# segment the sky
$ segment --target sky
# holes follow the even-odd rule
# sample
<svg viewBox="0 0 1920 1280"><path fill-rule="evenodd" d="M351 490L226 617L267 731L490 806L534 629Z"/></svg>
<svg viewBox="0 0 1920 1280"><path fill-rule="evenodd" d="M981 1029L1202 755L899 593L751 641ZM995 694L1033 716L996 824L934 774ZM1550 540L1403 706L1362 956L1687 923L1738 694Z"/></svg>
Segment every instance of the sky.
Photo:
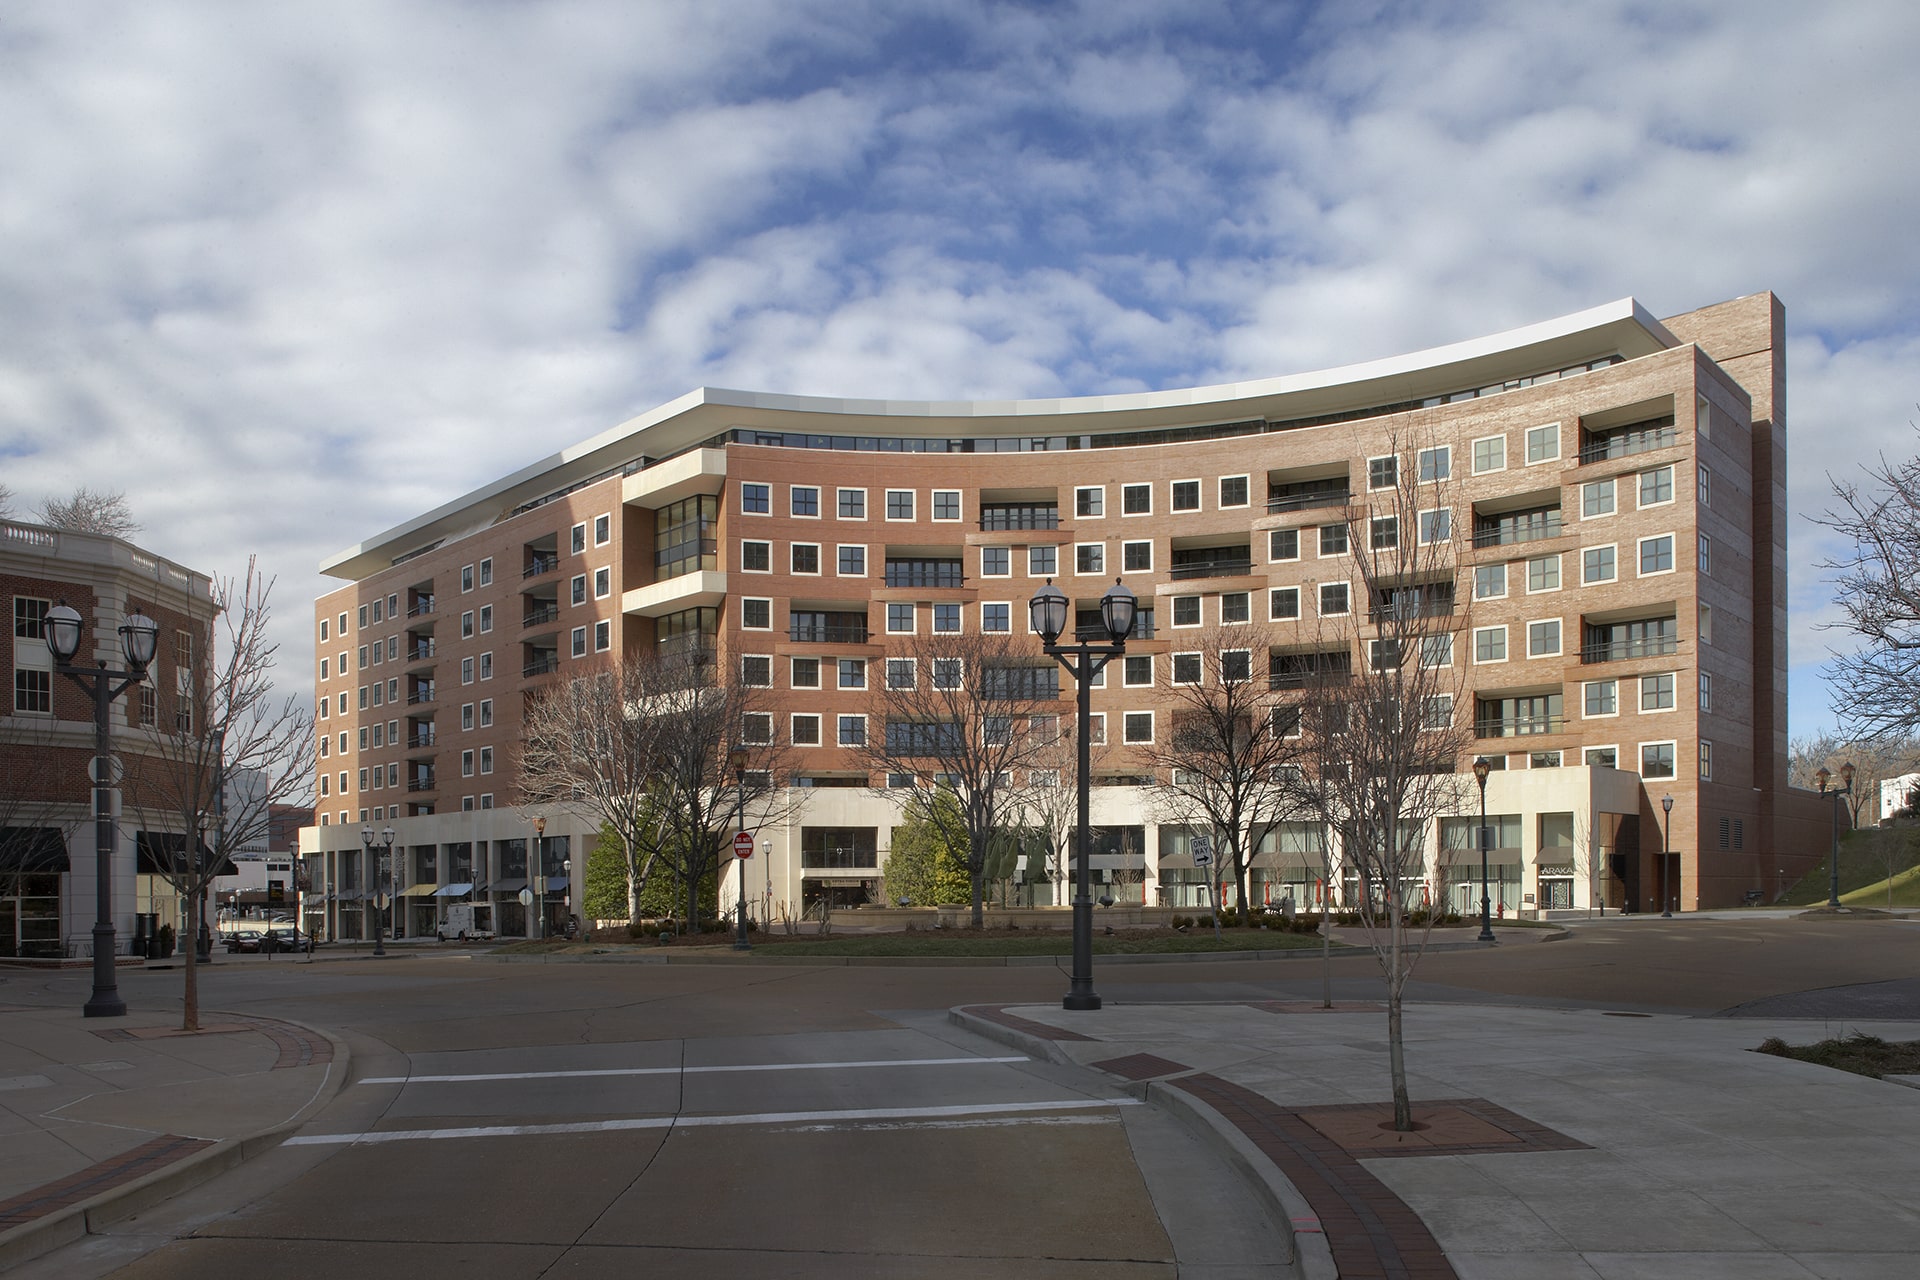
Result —
<svg viewBox="0 0 1920 1280"><path fill-rule="evenodd" d="M1833 727L1820 667L1843 636L1820 563L1835 550L1814 518L1831 505L1830 477L1920 449L1920 292L1919 5L1874 0L1446 3L1112 0L1044 4L949 0L330 0L325 4L12 0L0 10L0 475L18 515L81 484L125 491L148 549L203 572L234 576L255 553L275 584L281 683L308 689L321 558L696 387L921 400L1046 397L1185 387L1332 367L1494 333L1630 295L1659 316L1769 289L1787 305L1793 735Z"/></svg>

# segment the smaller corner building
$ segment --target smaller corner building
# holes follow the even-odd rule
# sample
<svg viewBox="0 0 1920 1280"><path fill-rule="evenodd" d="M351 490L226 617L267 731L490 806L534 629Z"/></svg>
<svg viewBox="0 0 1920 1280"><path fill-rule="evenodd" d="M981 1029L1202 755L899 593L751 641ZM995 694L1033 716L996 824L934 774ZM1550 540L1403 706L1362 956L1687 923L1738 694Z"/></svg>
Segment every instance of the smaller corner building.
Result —
<svg viewBox="0 0 1920 1280"><path fill-rule="evenodd" d="M644 648L696 647L772 689L796 793L789 818L761 832L746 886L755 915L877 901L899 805L856 748L879 709L873 673L933 632L1026 632L1026 601L1050 577L1088 618L1116 576L1142 601L1126 674L1094 690L1096 874L1121 900L1187 907L1207 901L1185 831L1158 818L1145 751L1169 725L1182 658L1200 637L1243 624L1276 690L1320 664L1362 662L1368 633L1349 548L1397 495L1380 480L1404 467L1434 494L1418 535L1446 543L1453 579L1432 600L1460 601L1450 655L1463 677L1454 712L1473 734L1458 770L1487 757L1492 889L1500 910L1711 908L1774 896L1825 855L1828 815L1817 796L1787 787L1785 311L1767 292L1660 319L1631 298L1446 347L1336 369L1195 389L1039 401L903 402L698 390L339 551L320 566L343 584L315 602L317 821L301 838L315 892L308 924L324 936L361 936L375 883L391 889L387 928L431 934L454 906L484 910L503 936L533 930L519 890L532 887L553 930L578 896L592 820L552 816L538 838L512 772L523 705L537 691ZM1358 887L1316 865L1328 832L1283 832L1254 861L1255 899L1346 900ZM1426 896L1465 911L1477 903L1479 869L1466 811L1431 824ZM361 830L395 831L392 856L366 867ZM1351 616L1343 653L1322 653L1335 615ZM1036 884L1022 900L1046 906L1052 886Z"/></svg>
<svg viewBox="0 0 1920 1280"><path fill-rule="evenodd" d="M90 955L97 903L97 843L90 769L95 747L94 703L88 689L55 673L43 626L48 609L63 601L83 616L82 648L76 664L125 668L118 628L136 611L158 623L156 655L143 683L121 695L110 707L111 745L124 773L138 770L157 733L176 732L182 707L192 708L209 652L214 611L209 578L116 538L0 519L0 595L10 612L13 638L5 652L7 701L0 709L0 959L73 960ZM187 838L180 817L123 804L114 788L115 846L111 869L113 923L121 952L167 923L181 930L186 908L157 872L157 861Z"/></svg>

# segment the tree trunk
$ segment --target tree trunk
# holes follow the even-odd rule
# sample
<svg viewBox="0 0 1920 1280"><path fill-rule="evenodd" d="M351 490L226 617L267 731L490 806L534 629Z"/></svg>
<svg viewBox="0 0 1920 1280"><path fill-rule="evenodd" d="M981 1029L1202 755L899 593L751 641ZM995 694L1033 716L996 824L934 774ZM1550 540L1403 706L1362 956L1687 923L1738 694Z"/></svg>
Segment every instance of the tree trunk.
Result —
<svg viewBox="0 0 1920 1280"><path fill-rule="evenodd" d="M1331 992L1331 954L1330 943L1331 921L1330 915L1331 901L1331 875L1330 870L1322 887L1322 915L1320 931L1323 942L1322 952L1323 1008L1329 1009L1333 1007Z"/></svg>
<svg viewBox="0 0 1920 1280"><path fill-rule="evenodd" d="M985 873L983 867L977 871L969 867L971 906L971 927L976 930L984 929L984 903Z"/></svg>
<svg viewBox="0 0 1920 1280"><path fill-rule="evenodd" d="M193 1032L198 1031L197 950L200 906L196 895L189 895L187 920L188 942L185 954L186 958L184 979L182 1031Z"/></svg>
<svg viewBox="0 0 1920 1280"><path fill-rule="evenodd" d="M1411 1132L1414 1126L1407 1086L1404 1052L1402 1009L1403 981L1401 956L1403 941L1399 907L1389 904L1389 977L1387 985L1390 1071L1392 1085L1394 1129L1399 1132Z"/></svg>

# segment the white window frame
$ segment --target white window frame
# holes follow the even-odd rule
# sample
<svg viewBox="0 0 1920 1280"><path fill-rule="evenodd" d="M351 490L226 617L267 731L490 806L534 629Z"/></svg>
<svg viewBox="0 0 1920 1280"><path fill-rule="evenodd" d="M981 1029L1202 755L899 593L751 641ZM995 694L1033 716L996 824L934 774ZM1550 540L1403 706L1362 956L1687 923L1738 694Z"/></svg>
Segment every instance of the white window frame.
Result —
<svg viewBox="0 0 1920 1280"><path fill-rule="evenodd" d="M1487 564L1475 565L1473 571L1473 601L1506 599L1509 593L1509 579L1508 564L1504 561ZM1482 571L1499 570L1499 591L1481 592L1481 577Z"/></svg>
<svg viewBox="0 0 1920 1280"><path fill-rule="evenodd" d="M1350 582L1343 580L1316 584L1316 617L1343 617L1352 615L1352 594ZM1343 608L1330 611L1327 607L1327 591L1331 588L1338 588L1344 593L1345 601Z"/></svg>
<svg viewBox="0 0 1920 1280"><path fill-rule="evenodd" d="M771 491L773 486L767 482L741 481L738 499L738 509L741 515L757 518L771 518ZM766 509L757 511L749 508L747 504L747 494L751 488L765 491Z"/></svg>
<svg viewBox="0 0 1920 1280"><path fill-rule="evenodd" d="M1169 612L1170 626L1174 629L1188 629L1197 628L1204 625L1204 597L1195 594L1191 595L1169 597ZM1177 602L1184 599L1193 599L1196 603L1196 620L1189 623L1179 623Z"/></svg>
<svg viewBox="0 0 1920 1280"><path fill-rule="evenodd" d="M741 597L740 629L750 631L774 631L772 598ZM747 620L746 606L751 603L759 603L767 606L767 624L763 627L750 625Z"/></svg>
<svg viewBox="0 0 1920 1280"><path fill-rule="evenodd" d="M984 578L1000 578L1012 576L1011 565L1011 545L992 544L980 546L980 576ZM1007 568L1002 572L996 572L988 569L987 554L990 550L1005 552L1007 557Z"/></svg>
<svg viewBox="0 0 1920 1280"><path fill-rule="evenodd" d="M1337 522L1333 524L1317 526L1315 530L1316 559L1335 559L1349 557L1352 553L1353 530L1346 522ZM1340 528L1344 535L1344 544L1342 549L1330 552L1325 549L1325 530L1331 528Z"/></svg>
<svg viewBox="0 0 1920 1280"><path fill-rule="evenodd" d="M1060 576L1058 568L1059 561L1058 552L1060 547L1056 544L1030 544L1027 549L1028 553L1028 577L1051 577ZM1038 553L1052 552L1053 567L1046 569L1035 569L1035 558Z"/></svg>
<svg viewBox="0 0 1920 1280"><path fill-rule="evenodd" d="M1452 539L1451 519L1452 510L1449 506L1422 510L1417 513L1416 529L1417 545L1441 545L1451 543ZM1443 528L1437 531L1438 536L1428 536L1436 530L1429 529L1431 524L1443 524Z"/></svg>
<svg viewBox="0 0 1920 1280"><path fill-rule="evenodd" d="M1102 577L1106 576L1105 557L1106 544L1103 540L1096 542L1080 542L1074 544L1074 576L1095 576ZM1098 564L1092 569L1082 568L1082 552L1089 550L1098 551Z"/></svg>
<svg viewBox="0 0 1920 1280"><path fill-rule="evenodd" d="M1197 513L1204 510L1204 496L1203 481L1197 477L1169 479L1169 514ZM1176 497L1179 485L1193 485L1194 501L1192 506L1177 506Z"/></svg>
<svg viewBox="0 0 1920 1280"><path fill-rule="evenodd" d="M978 603L980 630L983 634L1012 634L1013 607L1011 601L982 601ZM1006 629L997 629L989 630L985 625L988 609L997 606L1007 609L1007 625Z"/></svg>
<svg viewBox="0 0 1920 1280"><path fill-rule="evenodd" d="M957 523L964 521L964 491L959 489L936 489L930 491L929 519L933 522L948 523ZM950 496L955 500L956 514L945 517L938 515L941 496Z"/></svg>
<svg viewBox="0 0 1920 1280"><path fill-rule="evenodd" d="M773 544L770 540L756 539L742 539L740 544L741 548L740 564L742 572L768 574L773 572L771 565L771 548ZM764 548L766 567L762 569L748 567L746 550L749 546Z"/></svg>
<svg viewBox="0 0 1920 1280"><path fill-rule="evenodd" d="M1697 568L1699 573L1704 576L1711 576L1712 553L1712 536L1704 531L1697 534Z"/></svg>
<svg viewBox="0 0 1920 1280"><path fill-rule="evenodd" d="M1223 627L1251 625L1253 621L1251 602L1251 593L1246 591L1222 592L1218 598L1218 605L1220 623ZM1244 617L1236 619L1228 617L1228 601L1237 599L1242 602Z"/></svg>
<svg viewBox="0 0 1920 1280"><path fill-rule="evenodd" d="M1296 563L1302 558L1301 549L1300 528L1268 530L1268 563ZM1274 556L1274 536L1283 533L1292 533L1294 537L1294 554L1290 556Z"/></svg>
<svg viewBox="0 0 1920 1280"><path fill-rule="evenodd" d="M572 628L570 632L570 650L569 657L578 659L585 656L588 651L588 628L584 625Z"/></svg>
<svg viewBox="0 0 1920 1280"><path fill-rule="evenodd" d="M1450 479L1451 471L1451 444L1444 444L1420 449L1416 451L1416 484L1430 484L1439 483ZM1439 467L1433 468L1434 474L1430 476L1426 474L1429 469L1426 464L1429 457L1438 459L1440 463Z"/></svg>
<svg viewBox="0 0 1920 1280"><path fill-rule="evenodd" d="M587 522L580 522L572 525L570 529L570 554L582 554L586 551L588 543Z"/></svg>
<svg viewBox="0 0 1920 1280"><path fill-rule="evenodd" d="M835 745L844 749L863 749L867 741L866 715L855 713L837 713L836 718L836 728ZM858 741L849 742L847 732L848 726L858 724Z"/></svg>
<svg viewBox="0 0 1920 1280"><path fill-rule="evenodd" d="M569 583L569 607L579 607L585 605L589 598L589 575L582 573L571 576Z"/></svg>
<svg viewBox="0 0 1920 1280"><path fill-rule="evenodd" d="M1581 682L1581 716L1583 720L1615 719L1620 715L1619 682L1617 677ZM1611 686L1612 694L1611 698L1613 709L1609 711L1588 711L1589 703L1588 690Z"/></svg>
<svg viewBox="0 0 1920 1280"><path fill-rule="evenodd" d="M1523 450L1526 466L1543 465L1561 460L1561 451L1562 423L1556 422L1526 429L1523 439ZM1534 446L1536 439L1545 439L1545 433L1551 433L1552 445L1552 453L1534 457Z"/></svg>
<svg viewBox="0 0 1920 1280"><path fill-rule="evenodd" d="M1155 665L1155 655L1130 653L1122 656L1121 667L1123 680L1122 687L1129 688L1153 687L1156 678ZM1147 676L1146 680L1136 680L1131 677L1131 663L1136 660L1143 660L1146 664Z"/></svg>
<svg viewBox="0 0 1920 1280"><path fill-rule="evenodd" d="M1153 547L1155 543L1150 539L1144 540L1130 540L1122 542L1121 573L1152 573L1154 561ZM1127 554L1129 549L1144 545L1147 549L1147 565L1143 568L1127 568Z"/></svg>
<svg viewBox="0 0 1920 1280"><path fill-rule="evenodd" d="M1205 676L1204 653L1189 650L1170 653L1169 685L1173 687L1183 687L1203 685ZM1191 678L1182 678L1181 671L1182 659L1190 659L1194 674Z"/></svg>
<svg viewBox="0 0 1920 1280"><path fill-rule="evenodd" d="M1238 684L1251 682L1253 678L1252 650L1248 648L1227 648L1219 651L1219 670L1221 682L1225 684ZM1235 655L1243 657L1246 661L1246 675L1236 678L1229 675L1229 657Z"/></svg>
<svg viewBox="0 0 1920 1280"><path fill-rule="evenodd" d="M1704 781L1712 781L1713 777L1713 744L1711 740L1700 739L1698 746L1699 778Z"/></svg>
<svg viewBox="0 0 1920 1280"><path fill-rule="evenodd" d="M1618 543L1608 543L1581 548L1581 586L1599 586L1619 582ZM1613 573L1606 577L1588 577L1587 553L1599 551L1613 551Z"/></svg>
<svg viewBox="0 0 1920 1280"><path fill-rule="evenodd" d="M864 578L868 576L867 566L870 562L868 544L835 544L835 577ZM843 554L849 550L859 550L861 559L861 569L859 573L849 573L842 568Z"/></svg>
<svg viewBox="0 0 1920 1280"><path fill-rule="evenodd" d="M821 520L822 486L815 484L789 484L789 518L803 520ZM812 492L814 512L810 515L800 513L794 509L798 493L803 492Z"/></svg>
<svg viewBox="0 0 1920 1280"><path fill-rule="evenodd" d="M789 655L789 688L796 689L818 690L824 688L819 663L823 660L817 657ZM814 683L804 685L795 675L796 665L805 662L814 662Z"/></svg>
<svg viewBox="0 0 1920 1280"><path fill-rule="evenodd" d="M601 513L594 518L594 545L597 547L606 545L611 542L611 513Z"/></svg>
<svg viewBox="0 0 1920 1280"><path fill-rule="evenodd" d="M890 656L884 659L882 690L906 690L917 689L917 659L912 657ZM896 670L904 670L908 676L908 683L895 683L894 676Z"/></svg>
<svg viewBox="0 0 1920 1280"><path fill-rule="evenodd" d="M1580 485L1579 497L1581 521L1609 519L1618 513L1617 476L1585 482ZM1588 492L1596 494L1605 493L1606 507L1602 510L1596 510L1589 514Z"/></svg>
<svg viewBox="0 0 1920 1280"><path fill-rule="evenodd" d="M1421 651L1418 661L1421 669L1448 669L1454 665L1454 632L1448 631L1420 636ZM1431 661L1429 649L1444 647L1444 661Z"/></svg>
<svg viewBox="0 0 1920 1280"><path fill-rule="evenodd" d="M1526 584L1524 590L1527 595L1557 593L1563 589L1564 577L1564 566L1561 554L1556 552L1541 556L1531 557L1524 562L1526 567ZM1554 564L1554 583L1550 586L1534 587L1533 582L1533 565L1550 561Z"/></svg>
<svg viewBox="0 0 1920 1280"><path fill-rule="evenodd" d="M823 740L824 729L821 714L816 712L789 712L789 744L798 747L816 747L824 745ZM802 741L798 734L798 725L804 721L812 721L812 741Z"/></svg>
<svg viewBox="0 0 1920 1280"><path fill-rule="evenodd" d="M1649 740L1639 743L1639 758L1640 772L1643 779L1650 777L1661 780L1677 780L1679 776L1677 740ZM1657 748L1663 746L1671 748L1673 753L1673 771L1663 775L1648 775L1645 770L1647 748Z"/></svg>
<svg viewBox="0 0 1920 1280"><path fill-rule="evenodd" d="M1394 454L1368 456L1364 461L1366 474L1367 492L1387 492L1398 489L1398 480L1399 456ZM1374 463L1387 461L1393 462L1394 478L1390 484L1376 485L1373 481Z"/></svg>
<svg viewBox="0 0 1920 1280"><path fill-rule="evenodd" d="M1105 485L1077 486L1074 491L1074 519L1105 519ZM1089 513L1082 511L1081 497L1085 494L1097 494L1100 511Z"/></svg>
<svg viewBox="0 0 1920 1280"><path fill-rule="evenodd" d="M1269 588L1269 622L1280 621L1285 622L1298 621L1301 616L1301 601L1300 588L1296 586ZM1292 612L1287 614L1277 612L1276 607L1280 599L1291 596Z"/></svg>
<svg viewBox="0 0 1920 1280"><path fill-rule="evenodd" d="M1152 486L1151 482L1138 482L1121 484L1122 519L1148 517L1153 515ZM1144 490L1146 497L1146 508L1141 511L1126 511L1127 501L1129 494Z"/></svg>
<svg viewBox="0 0 1920 1280"><path fill-rule="evenodd" d="M1698 709L1703 712L1711 712L1713 699L1712 684L1712 674L1707 672L1700 672L1698 680Z"/></svg>
<svg viewBox="0 0 1920 1280"><path fill-rule="evenodd" d="M908 601L888 601L884 616L885 634L894 635L917 635L918 612L917 603ZM908 617L912 625L903 630L896 630L893 625L893 605L903 605L909 610Z"/></svg>
<svg viewBox="0 0 1920 1280"><path fill-rule="evenodd" d="M1106 721L1106 712L1091 712L1088 719L1088 745L1099 746L1107 745Z"/></svg>
<svg viewBox="0 0 1920 1280"><path fill-rule="evenodd" d="M863 487L835 487L835 518L839 520L864 522L868 520L867 490ZM843 513L844 497L849 494L858 494L861 514L856 516L850 516Z"/></svg>
<svg viewBox="0 0 1920 1280"><path fill-rule="evenodd" d="M1157 727L1155 710L1131 710L1123 712L1123 746L1153 746ZM1146 717L1147 734L1145 738L1129 737L1134 719L1141 716Z"/></svg>
<svg viewBox="0 0 1920 1280"><path fill-rule="evenodd" d="M1491 626L1472 628L1472 666L1506 664L1510 659L1511 651L1508 641L1508 628L1504 623ZM1500 637L1500 657L1481 658L1480 654L1481 648L1480 639L1481 635L1490 635L1497 632Z"/></svg>
<svg viewBox="0 0 1920 1280"><path fill-rule="evenodd" d="M917 489L888 489L884 491L883 508L883 521L891 523L917 523ZM896 516L892 514L895 496L906 496L909 514L905 516Z"/></svg>
<svg viewBox="0 0 1920 1280"><path fill-rule="evenodd" d="M1678 672L1648 672L1637 677L1638 710L1644 715L1658 715L1671 714L1679 710L1678 689ZM1646 706L1647 686L1648 682L1662 680L1669 681L1670 705L1650 707Z"/></svg>
<svg viewBox="0 0 1920 1280"><path fill-rule="evenodd" d="M1636 552L1636 578L1665 576L1677 572L1677 537L1672 531L1639 538L1635 542ZM1666 538L1671 545L1669 558L1673 561L1673 567L1646 571L1641 568L1644 560L1644 549L1648 543L1653 543Z"/></svg>
<svg viewBox="0 0 1920 1280"><path fill-rule="evenodd" d="M789 576L823 577L821 553L822 544L815 542L793 541L789 543ZM795 553L802 548L812 548L814 568L809 571L796 568L794 561Z"/></svg>
<svg viewBox="0 0 1920 1280"><path fill-rule="evenodd" d="M836 688L843 690L866 690L869 684L868 674L869 660L864 658L839 658L834 660ZM846 679L846 670L841 664L846 662L858 663L860 676L858 683L848 683Z"/></svg>
<svg viewBox="0 0 1920 1280"><path fill-rule="evenodd" d="M601 567L595 569L593 575L593 586L595 599L607 599L611 594L611 567Z"/></svg>
<svg viewBox="0 0 1920 1280"><path fill-rule="evenodd" d="M1646 510L1675 505L1677 492L1677 476L1673 464L1667 464L1636 473L1636 510ZM1668 497L1651 501L1642 501L1644 479L1662 472L1667 472L1667 481Z"/></svg>
<svg viewBox="0 0 1920 1280"><path fill-rule="evenodd" d="M1507 454L1507 436L1503 433L1476 438L1469 442L1469 454L1472 474L1477 475L1499 473L1508 469ZM1499 465L1480 466L1480 445L1496 441L1499 445Z"/></svg>
<svg viewBox="0 0 1920 1280"><path fill-rule="evenodd" d="M1564 619L1556 618L1530 620L1527 624L1527 659L1556 658L1563 654L1565 632ZM1536 648L1536 630L1550 626L1554 629L1553 647L1549 650Z"/></svg>
<svg viewBox="0 0 1920 1280"><path fill-rule="evenodd" d="M1237 473L1216 477L1216 509L1222 510L1243 509L1251 506L1252 498L1251 473ZM1225 499L1224 486L1230 481L1240 480L1245 486L1246 495L1241 501L1229 503Z"/></svg>

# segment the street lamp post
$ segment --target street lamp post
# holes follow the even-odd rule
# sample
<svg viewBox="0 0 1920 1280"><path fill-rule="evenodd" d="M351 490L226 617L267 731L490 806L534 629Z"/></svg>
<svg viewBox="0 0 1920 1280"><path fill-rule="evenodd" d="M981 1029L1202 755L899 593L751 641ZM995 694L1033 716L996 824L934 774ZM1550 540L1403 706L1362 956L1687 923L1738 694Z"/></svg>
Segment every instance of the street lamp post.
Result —
<svg viewBox="0 0 1920 1280"><path fill-rule="evenodd" d="M1491 768L1490 762L1484 757L1477 758L1472 768L1479 790L1480 818L1477 841L1481 857L1481 927L1477 941L1496 941L1491 927L1491 909L1489 883L1488 851L1490 842L1486 818L1486 787Z"/></svg>
<svg viewBox="0 0 1920 1280"><path fill-rule="evenodd" d="M55 671L88 688L94 702L95 758L92 769L96 828L96 920L93 930L94 991L82 1010L86 1017L124 1016L128 1009L118 993L115 966L116 941L112 913L112 859L116 827L112 816L113 762L111 751L110 706L118 696L144 680L155 655L158 626L152 620L135 611L118 630L127 669L115 671L102 660L94 668L73 665L81 646L82 616L63 601L48 611L44 619L45 641L54 660Z"/></svg>
<svg viewBox="0 0 1920 1280"><path fill-rule="evenodd" d="M546 820L544 816L537 816L534 821L536 835L529 863L529 884L534 893L534 923L530 937L538 939L544 936L544 906L543 897L545 888L544 853L544 831Z"/></svg>
<svg viewBox="0 0 1920 1280"><path fill-rule="evenodd" d="M1062 645L1056 643L1068 624L1069 600L1049 579L1030 601L1030 628L1042 638L1044 651L1055 658L1074 677L1077 696L1077 866L1072 912L1072 969L1069 992L1063 999L1063 1008L1070 1010L1098 1010L1102 1001L1092 988L1092 920L1090 806L1090 754L1091 688L1093 679L1114 658L1122 655L1135 621L1137 604L1134 594L1117 580L1101 599L1102 624L1111 643Z"/></svg>
<svg viewBox="0 0 1920 1280"><path fill-rule="evenodd" d="M379 834L380 843L378 847L383 855L380 865L375 862L376 834L370 826L362 829L361 835L367 858L369 884L372 892L365 901L372 904L371 920L375 945L372 955L384 957L384 932L379 913L383 908L377 896L384 896L381 892L381 876L377 866L384 864L384 856L390 856L396 833L391 827L383 828Z"/></svg>
<svg viewBox="0 0 1920 1280"><path fill-rule="evenodd" d="M1671 901L1674 896L1671 883L1670 856L1670 832L1671 812L1674 802L1670 794L1662 797L1661 805L1665 816L1663 823L1663 841L1661 870L1662 918L1672 918Z"/></svg>
<svg viewBox="0 0 1920 1280"><path fill-rule="evenodd" d="M747 951L752 949L748 936L747 917L746 858L738 856L736 849L737 877L737 893L736 914L737 934L732 950ZM736 747L729 753L729 763L736 781L736 833L744 833L744 808L746 767L749 759L747 751L742 747Z"/></svg>
<svg viewBox="0 0 1920 1280"><path fill-rule="evenodd" d="M1843 796L1851 797L1855 767L1850 761L1841 766L1840 775L1844 785L1829 792L1829 784L1833 776L1824 766L1817 771L1815 776L1820 793L1824 796L1831 795L1835 801L1830 809L1829 908L1838 909L1840 905L1838 893L1839 884L1838 865L1838 830L1837 823L1839 798Z"/></svg>

